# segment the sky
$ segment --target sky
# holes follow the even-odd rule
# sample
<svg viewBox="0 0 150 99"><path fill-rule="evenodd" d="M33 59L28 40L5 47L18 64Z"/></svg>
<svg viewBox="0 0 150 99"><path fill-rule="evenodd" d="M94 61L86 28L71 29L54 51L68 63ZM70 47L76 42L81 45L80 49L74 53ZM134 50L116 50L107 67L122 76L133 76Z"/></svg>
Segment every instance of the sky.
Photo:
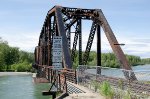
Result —
<svg viewBox="0 0 150 99"><path fill-rule="evenodd" d="M1 37L8 42L10 46L18 47L21 49L19 50L24 50L29 52L33 52L35 47L38 43L38 39L47 13L53 6L58 5L69 7L75 7L93 9L102 9L102 10L110 25L119 43L123 43L126 45L121 47L126 54L136 55L141 57L142 58L146 58L150 57L150 23L150 1L148 0L0 0L0 37ZM108 42L103 32L102 33L102 52L110 52L112 51ZM85 25L83 29L83 37L87 40L88 38L87 31L89 34L89 28L92 26L87 26ZM85 48L86 44L86 40L84 40L83 41L83 51ZM95 44L93 44L92 50L96 50L96 48ZM96 39L94 39L94 43L95 43L96 43Z"/></svg>

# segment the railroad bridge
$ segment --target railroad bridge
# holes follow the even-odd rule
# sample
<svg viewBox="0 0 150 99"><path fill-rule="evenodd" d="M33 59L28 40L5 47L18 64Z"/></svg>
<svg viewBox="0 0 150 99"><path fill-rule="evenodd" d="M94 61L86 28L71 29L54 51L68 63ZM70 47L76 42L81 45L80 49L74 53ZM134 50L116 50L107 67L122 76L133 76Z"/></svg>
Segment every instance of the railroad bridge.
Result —
<svg viewBox="0 0 150 99"><path fill-rule="evenodd" d="M86 68L87 63L88 59L91 49L93 42L95 34L97 38L96 47L97 45L97 69L96 74L100 75L96 78L96 81L100 82L104 80L117 83L118 79L118 78L105 77L104 75L101 75L101 32L102 28L112 49L118 60L121 65L121 67L124 71L123 72L125 77L124 81L125 83L127 79L128 80L137 82L137 79L134 73L135 72L129 72L127 71L132 71L132 69L127 60L120 46L122 44L119 44L112 30L101 9L90 9L72 8L59 6L55 6L50 10L49 10L45 19L39 38L38 46L36 47L35 48L35 62L33 66L33 67L37 69L37 74L36 76L40 82L46 82L41 78L44 78L49 82L51 83L51 86L48 92L43 92L44 95L53 95L53 98L56 98L56 92L60 92L64 93L60 95L59 99L68 95L75 92L80 93L84 93L84 91L80 90L80 89L73 86L70 82L76 84L80 81L79 80L77 76L78 75L80 74L82 76ZM82 41L84 37L82 29L83 21L84 20L88 20L92 21L91 29L87 35L89 35L86 47L86 49L82 49ZM74 62L77 55L76 51L78 46L78 54L79 72L77 72L77 70L73 68L73 62ZM71 45L71 37L74 36L73 42ZM86 74L90 76L86 78L92 77L92 74ZM57 44L57 42L58 41L61 43ZM55 54L59 54L58 56Z"/></svg>

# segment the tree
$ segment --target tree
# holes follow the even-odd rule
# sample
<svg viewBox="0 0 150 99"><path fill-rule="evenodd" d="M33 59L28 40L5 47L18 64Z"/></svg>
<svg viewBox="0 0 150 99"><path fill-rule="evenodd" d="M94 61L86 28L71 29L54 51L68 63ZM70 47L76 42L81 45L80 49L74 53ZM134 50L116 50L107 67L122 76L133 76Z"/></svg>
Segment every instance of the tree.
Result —
<svg viewBox="0 0 150 99"><path fill-rule="evenodd" d="M14 70L18 69L18 71L30 71L32 67L31 66L31 62L32 64L34 60L34 56L33 53L31 53L23 51L19 51L19 48L15 47L11 47L9 46L7 41L4 41L0 36L0 70L4 69L16 69ZM6 67L7 65L7 68Z"/></svg>
<svg viewBox="0 0 150 99"><path fill-rule="evenodd" d="M7 66L9 66L18 62L19 60L19 49L15 47L9 47L9 48L5 50L4 55L5 53L5 61Z"/></svg>
<svg viewBox="0 0 150 99"><path fill-rule="evenodd" d="M26 52L24 51L20 51L19 54L19 62L23 62L26 61L30 63L33 63L34 59L34 57L33 53Z"/></svg>
<svg viewBox="0 0 150 99"><path fill-rule="evenodd" d="M0 36L0 70L5 69L5 64L6 66L5 62L6 64L5 59L5 53L4 53L7 48L8 50L8 46L9 47L7 42L3 40L2 39Z"/></svg>
<svg viewBox="0 0 150 99"><path fill-rule="evenodd" d="M2 52L0 52L0 70L5 69L5 63L4 56Z"/></svg>

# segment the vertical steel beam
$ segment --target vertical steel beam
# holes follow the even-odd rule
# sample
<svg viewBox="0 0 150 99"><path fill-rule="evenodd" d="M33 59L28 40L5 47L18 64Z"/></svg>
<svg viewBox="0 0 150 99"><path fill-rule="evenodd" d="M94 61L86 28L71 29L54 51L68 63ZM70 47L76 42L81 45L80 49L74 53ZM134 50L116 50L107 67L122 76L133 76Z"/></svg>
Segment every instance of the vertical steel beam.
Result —
<svg viewBox="0 0 150 99"><path fill-rule="evenodd" d="M99 24L97 27L97 66L101 66L101 28ZM101 69L99 68L97 68L97 74L101 74Z"/></svg>
<svg viewBox="0 0 150 99"><path fill-rule="evenodd" d="M81 19L79 19L79 30L78 28L79 36L79 65L82 65L82 26Z"/></svg>
<svg viewBox="0 0 150 99"><path fill-rule="evenodd" d="M71 49L71 28L72 27L68 28L67 36L69 47L70 51Z"/></svg>
<svg viewBox="0 0 150 99"><path fill-rule="evenodd" d="M66 33L63 20L62 16L61 7L56 7L55 13L56 17L58 32L61 37L62 35L62 41L63 51L64 65L68 68L72 68L72 64L70 52L68 45L67 36L66 38Z"/></svg>

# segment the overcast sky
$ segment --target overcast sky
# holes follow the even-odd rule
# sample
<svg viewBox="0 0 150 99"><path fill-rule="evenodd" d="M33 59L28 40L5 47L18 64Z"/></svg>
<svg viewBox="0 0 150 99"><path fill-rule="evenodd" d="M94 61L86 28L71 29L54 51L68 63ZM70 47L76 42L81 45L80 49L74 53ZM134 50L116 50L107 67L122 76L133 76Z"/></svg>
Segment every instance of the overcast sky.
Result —
<svg viewBox="0 0 150 99"><path fill-rule="evenodd" d="M125 43L126 45L122 47L123 51L127 54L135 55L140 56L143 58L150 57L150 34L149 36L150 30L150 1L148 0L0 0L0 37L9 42L9 45L18 47L22 50L32 52L34 51L34 47L37 46L38 42L38 38L44 21L47 13L49 9L50 9L55 5L60 5L70 7L78 7L83 8L98 9L102 9L102 10L117 38L120 43ZM102 51L105 52L110 52L112 51L110 47L104 34L102 34ZM89 33L88 27L84 26L86 27L83 30L83 35L85 39L88 39L87 32ZM86 44L86 40L82 42L84 46L85 45L83 48L85 48ZM95 50L95 45L93 45L92 50Z"/></svg>

